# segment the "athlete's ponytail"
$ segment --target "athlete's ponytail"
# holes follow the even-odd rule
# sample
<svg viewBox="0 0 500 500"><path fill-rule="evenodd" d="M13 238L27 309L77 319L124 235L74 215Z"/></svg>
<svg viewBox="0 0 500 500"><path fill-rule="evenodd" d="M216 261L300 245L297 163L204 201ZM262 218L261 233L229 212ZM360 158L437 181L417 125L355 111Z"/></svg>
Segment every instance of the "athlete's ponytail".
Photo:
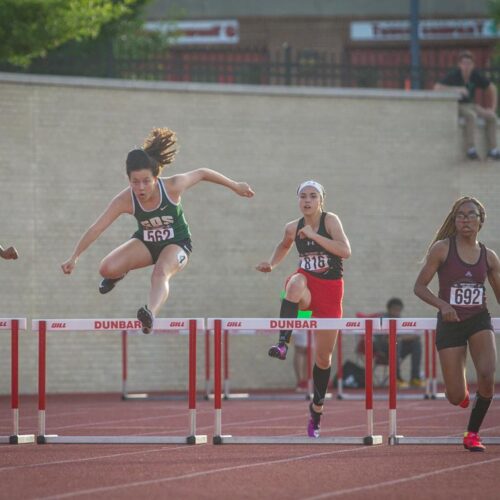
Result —
<svg viewBox="0 0 500 500"><path fill-rule="evenodd" d="M154 128L145 140L141 149L135 149L129 152L126 162L126 169L128 177L133 170L150 169L154 177L158 176L163 168L173 162L177 151L176 146L177 138L175 132L167 128Z"/></svg>

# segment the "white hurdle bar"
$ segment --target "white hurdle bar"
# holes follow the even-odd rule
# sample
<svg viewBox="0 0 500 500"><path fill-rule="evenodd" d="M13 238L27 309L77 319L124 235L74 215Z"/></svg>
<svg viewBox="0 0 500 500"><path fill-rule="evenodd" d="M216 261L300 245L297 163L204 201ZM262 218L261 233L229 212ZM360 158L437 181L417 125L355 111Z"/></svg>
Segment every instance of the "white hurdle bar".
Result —
<svg viewBox="0 0 500 500"><path fill-rule="evenodd" d="M62 436L46 434L46 332L73 332L77 331L94 332L120 332L124 330L135 330L140 331L142 324L136 319L36 319L32 321L32 332L38 332L39 339L38 401L38 410L39 420L37 440L39 444L53 443L76 444L199 444L207 442L207 435L196 435L196 340L197 332L205 330L205 320L200 318L194 319L175 318L171 319L156 318L153 327L154 333L170 333L189 329L189 384L188 395L189 423L187 436Z"/></svg>
<svg viewBox="0 0 500 500"><path fill-rule="evenodd" d="M267 330L294 329L317 330L359 329L364 327L365 333L366 352L372 353L372 336L374 325L372 319L323 319L307 318L287 319L279 318L275 319L267 318L232 318L228 319L208 319L207 327L214 332L214 390L215 432L213 438L213 444L345 444L368 445L382 444L382 435L373 435L373 394L371 362L371 356L367 356L367 369L365 373L366 381L365 387L366 395L365 407L367 412L367 432L365 436L355 437L329 437L311 438L303 436L235 436L222 434L222 404L221 357L222 331L228 329L255 330Z"/></svg>
<svg viewBox="0 0 500 500"><path fill-rule="evenodd" d="M27 322L25 318L0 318L0 330L10 330L11 334L11 405L13 429L11 436L0 436L0 443L18 444L33 443L35 439L33 434L23 435L19 434L19 330L25 331L27 327Z"/></svg>
<svg viewBox="0 0 500 500"><path fill-rule="evenodd" d="M389 329L389 434L388 441L390 445L406 444L413 445L462 445L463 441L463 437L444 436L416 437L405 436L397 434L397 411L396 368L397 346L397 334L401 332L419 330L430 330L435 331L437 319L433 318L406 318L394 319L384 318L382 322L382 329ZM500 444L500 437L483 437L481 441L485 444Z"/></svg>

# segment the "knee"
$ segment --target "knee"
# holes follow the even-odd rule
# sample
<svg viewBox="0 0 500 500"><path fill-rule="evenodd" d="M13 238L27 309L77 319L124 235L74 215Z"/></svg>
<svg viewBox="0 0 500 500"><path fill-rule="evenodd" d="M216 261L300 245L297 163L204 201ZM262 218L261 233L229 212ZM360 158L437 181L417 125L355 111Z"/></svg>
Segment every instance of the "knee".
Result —
<svg viewBox="0 0 500 500"><path fill-rule="evenodd" d="M292 276L287 285L286 290L286 298L294 302L299 301L306 287L305 279L301 274L297 274Z"/></svg>
<svg viewBox="0 0 500 500"><path fill-rule="evenodd" d="M331 353L330 355L321 353L316 353L315 363L318 367L319 368L324 370L329 368L331 365Z"/></svg>
<svg viewBox="0 0 500 500"><path fill-rule="evenodd" d="M153 269L151 277L151 281L158 281L156 280L166 281L168 278L169 274L166 270L161 267L157 266L156 265Z"/></svg>
<svg viewBox="0 0 500 500"><path fill-rule="evenodd" d="M104 278L114 278L117 270L110 259L105 258L101 262L99 267L99 271L100 275Z"/></svg>

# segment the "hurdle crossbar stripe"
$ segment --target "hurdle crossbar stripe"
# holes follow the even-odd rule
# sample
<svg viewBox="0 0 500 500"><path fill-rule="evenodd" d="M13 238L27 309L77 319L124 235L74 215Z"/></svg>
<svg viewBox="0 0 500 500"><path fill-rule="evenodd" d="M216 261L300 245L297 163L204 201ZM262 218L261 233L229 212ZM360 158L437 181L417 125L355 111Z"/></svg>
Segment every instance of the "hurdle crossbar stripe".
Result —
<svg viewBox="0 0 500 500"><path fill-rule="evenodd" d="M19 444L34 443L34 435L30 434L24 435L19 434L19 330L25 331L27 327L27 323L26 318L0 318L0 330L10 330L11 334L11 340L10 344L11 352L11 400L12 426L13 430L11 436L0 436L0 443Z"/></svg>
<svg viewBox="0 0 500 500"><path fill-rule="evenodd" d="M365 319L353 318L354 319L338 318L293 318L289 319L285 318L233 318L219 319L209 318L207 321L207 328L214 330L216 320L221 322L221 326L222 330L252 330L267 331L265 330L277 331L284 329L307 330L356 330L363 331ZM380 329L374 323L374 331Z"/></svg>
<svg viewBox="0 0 500 500"><path fill-rule="evenodd" d="M201 444L207 442L207 435L196 435L196 341L197 331L205 328L203 319L155 319L155 325L159 328L166 331L189 327L189 364L188 405L189 419L187 436L70 436L60 436L46 433L46 331L110 331L121 332L123 323L135 320L85 320L61 319L39 320L33 320L33 330L38 332L39 338L39 423L37 439L37 443L42 444L51 443L72 444ZM95 322L110 322L103 324Z"/></svg>
<svg viewBox="0 0 500 500"><path fill-rule="evenodd" d="M382 443L382 436L373 434L373 400L371 392L373 389L371 375L367 376L365 409L367 410L367 435L358 437L338 436L312 438L301 436L239 436L223 435L222 430L222 334L224 327L230 328L253 329L276 329L285 328L289 326L281 326L280 319L208 319L208 328L213 328L214 332L214 401L215 419L213 444L348 444L373 445ZM368 353L372 353L372 333L375 325L371 319L325 319L321 318L315 323L311 320L307 320L307 327L304 320L299 320L302 329L314 330L337 329L343 328L352 329L364 327L365 331L365 340Z"/></svg>
<svg viewBox="0 0 500 500"><path fill-rule="evenodd" d="M390 445L404 444L415 445L455 445L464 443L462 437L434 436L428 437L397 435L397 393L396 389L397 355L397 335L400 331L405 332L409 330L431 330L433 339L431 343L432 357L432 367L433 383L435 383L436 359L434 346L435 342L435 337L436 319L432 318L401 318L395 319L385 318L382 323L382 329L388 328L389 332L389 430L388 441ZM483 444L500 444L500 437L487 437L482 439ZM493 318L492 322L495 328L500 325L500 318ZM433 397L435 393L435 387L432 392Z"/></svg>

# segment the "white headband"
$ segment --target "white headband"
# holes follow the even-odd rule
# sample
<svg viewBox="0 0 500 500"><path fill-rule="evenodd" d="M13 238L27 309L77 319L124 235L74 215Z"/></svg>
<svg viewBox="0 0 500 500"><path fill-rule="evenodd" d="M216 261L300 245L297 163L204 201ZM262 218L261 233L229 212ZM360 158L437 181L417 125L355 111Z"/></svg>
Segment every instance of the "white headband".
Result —
<svg viewBox="0 0 500 500"><path fill-rule="evenodd" d="M319 183L313 180L308 180L300 184L297 190L297 195L298 195L307 187L311 187L315 189L320 195L323 199L325 195L325 191L323 186Z"/></svg>

